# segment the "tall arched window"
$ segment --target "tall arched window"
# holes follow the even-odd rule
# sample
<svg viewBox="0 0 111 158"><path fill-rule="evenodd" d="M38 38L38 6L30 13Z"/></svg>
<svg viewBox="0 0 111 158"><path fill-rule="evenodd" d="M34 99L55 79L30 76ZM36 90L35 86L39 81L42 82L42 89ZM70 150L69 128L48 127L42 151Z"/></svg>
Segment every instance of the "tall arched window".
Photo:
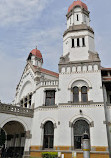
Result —
<svg viewBox="0 0 111 158"><path fill-rule="evenodd" d="M47 148L48 149L53 148L54 136L54 126L52 122L50 121L49 121L45 123L44 128L44 139L43 148Z"/></svg>
<svg viewBox="0 0 111 158"><path fill-rule="evenodd" d="M89 134L89 124L84 120L79 120L77 121L76 121L73 127L74 129L74 148L77 149L81 149L82 139L83 134L86 132Z"/></svg>
<svg viewBox="0 0 111 158"><path fill-rule="evenodd" d="M73 102L75 103L79 102L79 88L78 87L74 87L73 90Z"/></svg>
<svg viewBox="0 0 111 158"><path fill-rule="evenodd" d="M88 101L87 88L88 87L84 86L81 88L81 101L83 102L87 102Z"/></svg>

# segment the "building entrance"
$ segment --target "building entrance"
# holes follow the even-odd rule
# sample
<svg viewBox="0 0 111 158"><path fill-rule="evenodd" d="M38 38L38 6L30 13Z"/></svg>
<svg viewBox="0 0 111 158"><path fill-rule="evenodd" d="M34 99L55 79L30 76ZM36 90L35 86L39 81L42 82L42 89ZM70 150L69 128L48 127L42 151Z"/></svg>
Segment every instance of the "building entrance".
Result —
<svg viewBox="0 0 111 158"><path fill-rule="evenodd" d="M3 127L1 130L0 136L2 137L0 137L1 141L1 157L6 158L16 158L14 157L18 158L22 158L24 150L25 142L25 131L23 126L20 122L14 121L9 121L11 122L7 122Z"/></svg>

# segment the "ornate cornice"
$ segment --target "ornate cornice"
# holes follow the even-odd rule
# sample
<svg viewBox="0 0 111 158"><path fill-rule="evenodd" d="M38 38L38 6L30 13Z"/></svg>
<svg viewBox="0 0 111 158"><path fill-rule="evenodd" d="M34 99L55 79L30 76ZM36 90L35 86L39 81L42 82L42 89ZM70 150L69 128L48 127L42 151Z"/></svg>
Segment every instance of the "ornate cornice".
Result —
<svg viewBox="0 0 111 158"><path fill-rule="evenodd" d="M93 29L89 26L85 25L87 24L82 24L80 25L74 25L69 27L69 29L68 29L64 32L63 37L68 33L74 32L87 30L88 31L94 34L94 33Z"/></svg>

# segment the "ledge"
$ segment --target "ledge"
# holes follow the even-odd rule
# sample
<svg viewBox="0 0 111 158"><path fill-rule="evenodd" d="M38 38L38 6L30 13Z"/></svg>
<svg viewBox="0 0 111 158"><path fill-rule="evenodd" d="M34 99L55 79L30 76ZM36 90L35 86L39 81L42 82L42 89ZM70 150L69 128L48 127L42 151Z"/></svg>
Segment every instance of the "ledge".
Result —
<svg viewBox="0 0 111 158"><path fill-rule="evenodd" d="M60 150L50 149L48 150L30 150L30 152L59 152L70 153L74 152L79 153L83 153L83 151L81 150ZM108 154L110 152L106 151L90 151L90 153L93 153L98 154L96 153L101 154Z"/></svg>
<svg viewBox="0 0 111 158"><path fill-rule="evenodd" d="M91 102L93 101L89 102L91 101L85 103L85 102L74 103L70 102L66 103L59 103L60 107L62 105L72 105L76 106L83 105L100 105L98 106L103 105L104 105L104 102Z"/></svg>
<svg viewBox="0 0 111 158"><path fill-rule="evenodd" d="M33 109L23 108L24 107L12 106L14 105L0 103L0 113L10 114L18 116L30 117L33 118L33 111L34 113Z"/></svg>
<svg viewBox="0 0 111 158"><path fill-rule="evenodd" d="M41 109L55 109L59 107L56 105L52 105L54 106L40 106L34 109L34 110Z"/></svg>
<svg viewBox="0 0 111 158"><path fill-rule="evenodd" d="M82 25L74 25L69 27L69 29L68 29L64 32L63 37L68 33L71 32L76 31L80 31L87 30L94 34L94 33L93 29L85 24L80 24Z"/></svg>

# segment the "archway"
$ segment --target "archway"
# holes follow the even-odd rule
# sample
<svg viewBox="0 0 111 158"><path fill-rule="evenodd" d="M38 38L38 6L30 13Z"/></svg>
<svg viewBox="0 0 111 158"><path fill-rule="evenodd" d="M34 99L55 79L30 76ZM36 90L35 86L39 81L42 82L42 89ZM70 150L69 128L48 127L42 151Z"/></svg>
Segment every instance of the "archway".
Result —
<svg viewBox="0 0 111 158"><path fill-rule="evenodd" d="M5 131L7 136L5 142L5 150L2 150L2 154L4 158L7 157L12 157L10 158L17 157L22 158L24 150L25 142L25 131L24 127L20 122L14 121L10 121L8 122L3 126L3 130Z"/></svg>
<svg viewBox="0 0 111 158"><path fill-rule="evenodd" d="M74 123L73 127L74 137L74 149L81 149L82 147L82 137L84 133L88 133L86 134L90 135L89 124L84 120L78 120Z"/></svg>

